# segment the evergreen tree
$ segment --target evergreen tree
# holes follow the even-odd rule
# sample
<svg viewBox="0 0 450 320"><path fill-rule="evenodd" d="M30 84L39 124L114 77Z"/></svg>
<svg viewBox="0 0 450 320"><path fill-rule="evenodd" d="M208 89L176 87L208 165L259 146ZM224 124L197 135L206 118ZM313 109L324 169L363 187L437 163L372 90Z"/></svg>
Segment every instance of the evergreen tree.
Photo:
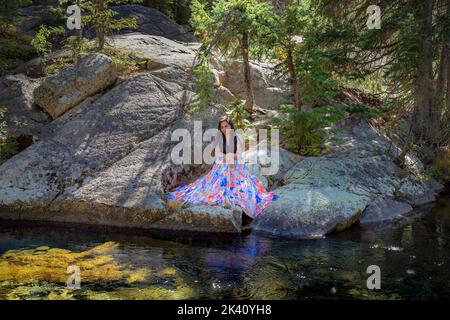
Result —
<svg viewBox="0 0 450 320"><path fill-rule="evenodd" d="M230 53L234 56L240 55L243 60L243 66L244 82L246 93L246 100L245 104L248 112L252 113L254 102L254 97L251 82L251 74L249 61L250 51L253 46L258 46L260 37L271 36L275 18L274 13L270 4L265 3L261 3L255 0L219 0L213 4L212 10L208 11L203 3L197 0L193 0L191 11L192 9L191 23L206 44L216 40L215 45L225 53ZM220 33L219 37L215 36Z"/></svg>
<svg viewBox="0 0 450 320"><path fill-rule="evenodd" d="M93 26L96 32L97 48L101 51L104 47L108 33L113 30L118 30L126 28L136 28L136 23L135 19L120 18L116 18L117 13L108 6L129 3L142 3L142 0L78 0L74 3L78 5L82 12L82 25L89 24ZM60 5L65 5L72 2L69 0L60 0ZM82 32L81 29L78 33L78 37L82 38Z"/></svg>
<svg viewBox="0 0 450 320"><path fill-rule="evenodd" d="M448 68L449 0L380 0L375 3L381 8L381 29L371 29L367 27L367 8L374 3L368 0L352 0L340 1L320 0L315 3L315 8L331 27L320 32L321 43L332 49L339 48L341 56L347 63L343 65L345 69L363 79L378 73L377 80L387 86L383 97L393 105L403 109L410 126L410 137L406 140L405 153L413 143L428 147L435 151L442 145L448 145L448 129L446 117L449 103L448 96Z"/></svg>

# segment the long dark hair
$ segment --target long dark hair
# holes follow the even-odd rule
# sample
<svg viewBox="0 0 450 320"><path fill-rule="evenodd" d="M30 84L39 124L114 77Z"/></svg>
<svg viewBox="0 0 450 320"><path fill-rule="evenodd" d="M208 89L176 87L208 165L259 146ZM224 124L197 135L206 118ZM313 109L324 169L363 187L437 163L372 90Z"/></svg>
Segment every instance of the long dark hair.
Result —
<svg viewBox="0 0 450 320"><path fill-rule="evenodd" d="M218 123L218 129L220 132L222 136L222 152L226 153L226 141L225 134L222 132L221 127L221 123L223 122L227 122L233 130L234 136L234 153L236 153L237 147L237 139L236 135L234 131L235 129L233 121L227 116L222 116L224 117L221 117Z"/></svg>

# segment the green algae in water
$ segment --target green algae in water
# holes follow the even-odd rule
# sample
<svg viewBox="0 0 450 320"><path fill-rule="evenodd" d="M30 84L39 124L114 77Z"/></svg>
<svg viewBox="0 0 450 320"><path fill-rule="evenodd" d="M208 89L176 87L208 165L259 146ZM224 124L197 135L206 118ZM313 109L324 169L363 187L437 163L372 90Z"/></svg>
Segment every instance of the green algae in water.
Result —
<svg viewBox="0 0 450 320"><path fill-rule="evenodd" d="M119 246L113 242L107 242L82 252L75 252L65 249L40 246L33 249L9 250L0 257L0 298L7 299L73 299L79 295L76 289L68 289L65 285L69 276L67 272L69 266L78 266L80 270L80 277L83 284L93 284L116 283L131 284L144 281L150 276L150 270L146 268L128 269L116 261L112 254Z"/></svg>
<svg viewBox="0 0 450 320"><path fill-rule="evenodd" d="M12 250L6 252L0 259L0 281L15 281L19 283L25 283L33 281L47 281L57 283L66 283L68 277L67 270L68 266L77 266L80 268L82 280L85 283L105 282L125 280L130 283L145 280L149 274L149 270L143 269L131 271L125 269L115 261L111 253L117 249L117 244L112 242L108 242L103 244L82 252L74 252L65 249L44 247L38 247L34 249Z"/></svg>
<svg viewBox="0 0 450 320"><path fill-rule="evenodd" d="M448 198L442 198L438 203L392 223L356 226L348 230L317 240L293 240L270 237L255 233L222 237L216 235L167 233L109 228L88 227L46 223L42 226L32 221L28 224L9 222L0 224L0 299L65 299L113 300L130 299L315 299L448 299L450 292L450 202ZM67 288L65 282L67 278L66 269L69 264L81 264L81 288L77 290ZM369 290L366 285L368 275L366 270L369 265L378 265L381 270L381 290ZM83 281L83 270L87 273Z"/></svg>

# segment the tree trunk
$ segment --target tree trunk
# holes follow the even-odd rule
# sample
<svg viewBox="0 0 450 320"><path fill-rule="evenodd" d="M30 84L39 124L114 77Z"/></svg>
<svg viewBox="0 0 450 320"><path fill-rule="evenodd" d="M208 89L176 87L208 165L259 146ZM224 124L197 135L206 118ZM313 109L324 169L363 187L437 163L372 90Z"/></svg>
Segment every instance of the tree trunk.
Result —
<svg viewBox="0 0 450 320"><path fill-rule="evenodd" d="M99 26L96 31L97 38L98 42L98 49L101 50L104 48L105 40L105 29L103 26ZM97 0L98 10L99 14L105 10L106 9L105 4L105 0Z"/></svg>
<svg viewBox="0 0 450 320"><path fill-rule="evenodd" d="M254 97L251 82L251 76L249 60L248 49L249 48L248 33L244 32L242 36L241 44L241 48L243 61L244 81L246 92L246 100L245 104L247 111L251 114L253 111L254 101Z"/></svg>
<svg viewBox="0 0 450 320"><path fill-rule="evenodd" d="M448 107L449 100L447 99L449 95L448 89L450 86L450 78L449 80L450 72L450 35L444 32L442 39L442 44L441 53L438 72L437 85L437 99L435 109L433 113L434 125L434 145L439 149L440 141L440 134L441 126L443 119L441 121L442 115L442 111ZM446 13L450 16L450 0L446 1L447 6Z"/></svg>
<svg viewBox="0 0 450 320"><path fill-rule="evenodd" d="M432 17L433 1L424 1L418 13L418 18L421 23L421 52L419 58L420 64L416 70L415 85L415 100L413 114L413 131L416 138L416 142L423 142L428 143L433 141L434 132L433 127L433 114L435 111L435 98L433 86L432 49Z"/></svg>
<svg viewBox="0 0 450 320"><path fill-rule="evenodd" d="M446 103L445 107L447 108L450 108L450 62L448 67L447 74L448 77L447 82L446 99ZM450 46L448 46L448 53L447 51L448 56L447 56L450 61Z"/></svg>
<svg viewBox="0 0 450 320"><path fill-rule="evenodd" d="M449 79L450 65L450 59L449 55L450 47L448 43L445 43L445 39L442 46L440 62L439 71L437 82L437 92L439 100L437 101L434 114L435 144L439 147L439 132L441 128L441 122L442 112L448 106L449 102L448 98L449 94L448 90L450 83Z"/></svg>
<svg viewBox="0 0 450 320"><path fill-rule="evenodd" d="M296 106L297 110L301 111L301 104L299 90L298 84L298 80L293 59L292 45L289 45L287 49L287 59L289 75L290 76L289 81L294 98L295 108Z"/></svg>
<svg viewBox="0 0 450 320"><path fill-rule="evenodd" d="M446 92L444 106L444 110L446 110L450 109L450 36L448 32L447 34L445 46L446 48L446 66L447 72L446 70L447 81L445 90ZM450 0L447 0L447 15L450 16Z"/></svg>

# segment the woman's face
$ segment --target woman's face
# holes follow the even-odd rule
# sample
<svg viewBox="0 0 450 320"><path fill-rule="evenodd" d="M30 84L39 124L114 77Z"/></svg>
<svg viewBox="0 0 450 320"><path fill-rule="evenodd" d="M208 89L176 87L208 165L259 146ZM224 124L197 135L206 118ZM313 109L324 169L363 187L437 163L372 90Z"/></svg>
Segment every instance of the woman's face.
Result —
<svg viewBox="0 0 450 320"><path fill-rule="evenodd" d="M222 121L220 125L220 129L223 134L229 134L231 129L231 128L230 124L226 121Z"/></svg>

